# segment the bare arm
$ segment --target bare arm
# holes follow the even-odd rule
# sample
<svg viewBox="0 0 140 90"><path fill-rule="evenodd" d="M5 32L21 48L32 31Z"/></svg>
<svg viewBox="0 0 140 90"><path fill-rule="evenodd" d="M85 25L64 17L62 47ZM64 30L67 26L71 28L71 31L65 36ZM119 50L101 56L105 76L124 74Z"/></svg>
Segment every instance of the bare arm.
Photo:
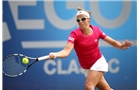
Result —
<svg viewBox="0 0 140 90"><path fill-rule="evenodd" d="M51 59L55 59L56 57L60 58L64 58L68 56L70 53L74 45L74 44L68 42L63 50L59 51L60 52L51 53L49 54L50 58Z"/></svg>
<svg viewBox="0 0 140 90"><path fill-rule="evenodd" d="M120 49L125 50L123 49L128 49L132 44L132 42L128 41L127 40L122 43L118 42L120 41L115 40L112 38L108 36L105 38L104 37L104 41L105 41L114 47Z"/></svg>

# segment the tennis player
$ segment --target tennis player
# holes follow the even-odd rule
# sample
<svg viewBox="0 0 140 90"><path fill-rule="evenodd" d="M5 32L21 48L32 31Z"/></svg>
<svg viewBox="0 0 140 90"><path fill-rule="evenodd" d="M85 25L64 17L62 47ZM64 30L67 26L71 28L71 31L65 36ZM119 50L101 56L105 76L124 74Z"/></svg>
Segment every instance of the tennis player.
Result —
<svg viewBox="0 0 140 90"><path fill-rule="evenodd" d="M107 72L108 72L108 63L107 63L98 46L99 39L103 39L103 40L111 45L116 48L124 50L129 48L132 44L132 42L128 41L127 40L122 43L121 43L106 35L99 27L91 25L90 22L91 21L90 16L91 12L89 12L81 8L76 9L78 10L76 17L76 20L79 26L79 27L71 32L68 38L68 41L64 49L58 52L53 52L49 53L50 59L60 58L64 58L68 56L73 48L76 52L81 68L82 67L84 74L86 78L85 86L86 90L94 90L95 86L96 87L100 90L113 90L107 82L104 77L104 73Z"/></svg>

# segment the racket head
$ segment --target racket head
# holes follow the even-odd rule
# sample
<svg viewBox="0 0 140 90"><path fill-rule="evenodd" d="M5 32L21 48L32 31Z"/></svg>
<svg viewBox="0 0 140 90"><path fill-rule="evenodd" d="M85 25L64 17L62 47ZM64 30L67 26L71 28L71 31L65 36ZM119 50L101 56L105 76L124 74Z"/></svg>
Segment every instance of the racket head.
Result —
<svg viewBox="0 0 140 90"><path fill-rule="evenodd" d="M29 67L30 66L32 65L30 64L34 62L30 62L30 58L27 57L27 56L20 54L12 54L7 56L3 59L3 71L4 75L8 76L9 77L16 77L21 75L25 73ZM25 57L29 59L29 63L27 64L22 63L22 59L25 58ZM34 59L35 59L36 58L31 58ZM32 61L36 62L34 60Z"/></svg>

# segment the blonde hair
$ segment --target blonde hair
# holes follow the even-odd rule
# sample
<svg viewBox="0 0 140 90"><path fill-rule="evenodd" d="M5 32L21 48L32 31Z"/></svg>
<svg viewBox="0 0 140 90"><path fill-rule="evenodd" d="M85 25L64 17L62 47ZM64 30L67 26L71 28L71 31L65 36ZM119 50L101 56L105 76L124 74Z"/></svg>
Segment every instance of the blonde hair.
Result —
<svg viewBox="0 0 140 90"><path fill-rule="evenodd" d="M91 15L91 14L92 13L82 8L78 7L77 10L80 11L85 11L90 14L89 15Z"/></svg>

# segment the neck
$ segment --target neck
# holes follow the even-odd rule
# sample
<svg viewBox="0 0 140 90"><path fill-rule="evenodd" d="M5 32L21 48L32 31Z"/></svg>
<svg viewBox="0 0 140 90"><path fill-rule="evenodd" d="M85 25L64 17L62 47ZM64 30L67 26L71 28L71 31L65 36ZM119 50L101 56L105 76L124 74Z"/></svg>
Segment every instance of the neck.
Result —
<svg viewBox="0 0 140 90"><path fill-rule="evenodd" d="M93 32L93 31L90 27L87 29L82 30L82 33L87 36L92 34Z"/></svg>

